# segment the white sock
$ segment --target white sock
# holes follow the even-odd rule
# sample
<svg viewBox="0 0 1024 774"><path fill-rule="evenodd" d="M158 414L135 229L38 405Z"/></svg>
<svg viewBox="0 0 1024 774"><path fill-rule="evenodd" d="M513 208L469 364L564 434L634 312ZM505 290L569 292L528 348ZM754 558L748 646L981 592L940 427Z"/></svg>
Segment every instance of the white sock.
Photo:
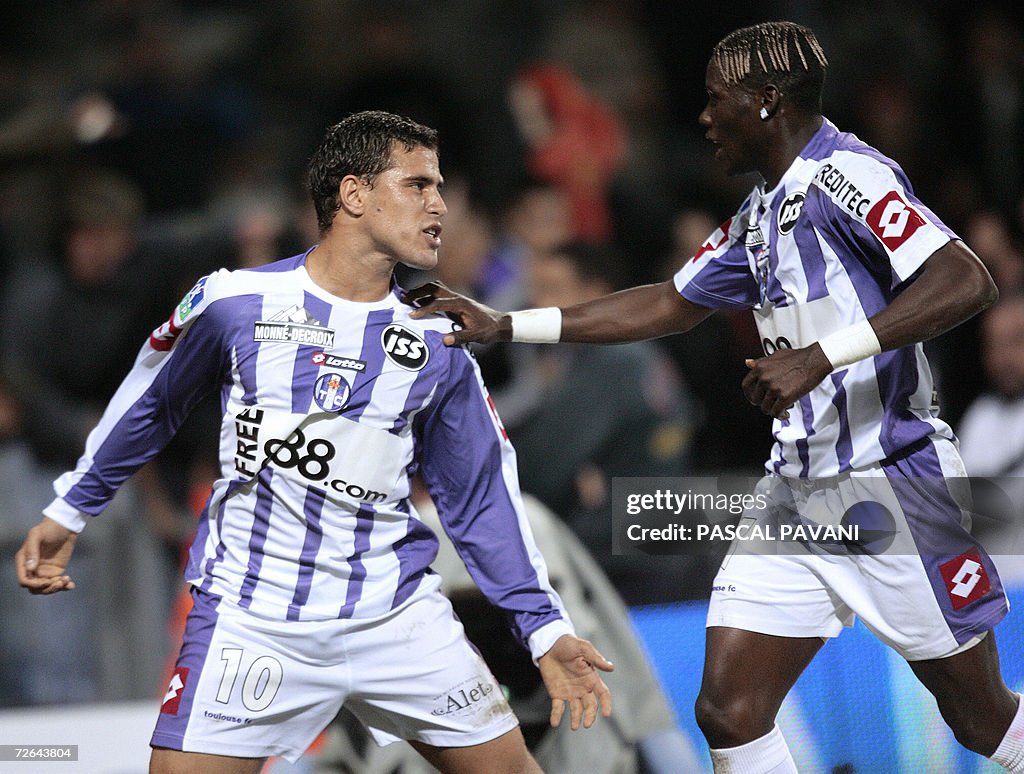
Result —
<svg viewBox="0 0 1024 774"><path fill-rule="evenodd" d="M991 759L1013 774L1024 774L1024 697L1019 696L1019 702L1017 711L1004 737L996 751L992 754Z"/></svg>
<svg viewBox="0 0 1024 774"><path fill-rule="evenodd" d="M777 724L770 733L748 743L735 747L710 750L715 774L799 774L781 731Z"/></svg>

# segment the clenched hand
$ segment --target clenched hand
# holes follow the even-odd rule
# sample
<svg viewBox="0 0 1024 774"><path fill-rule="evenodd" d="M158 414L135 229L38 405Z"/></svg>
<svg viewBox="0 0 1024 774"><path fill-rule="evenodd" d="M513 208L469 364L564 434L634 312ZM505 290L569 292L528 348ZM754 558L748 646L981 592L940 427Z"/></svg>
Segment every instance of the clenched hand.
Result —
<svg viewBox="0 0 1024 774"><path fill-rule="evenodd" d="M779 349L768 356L744 361L749 369L742 383L743 392L750 403L760 408L764 414L780 419L788 419L790 407L819 384L832 370L832 366L816 342L808 347L796 349Z"/></svg>

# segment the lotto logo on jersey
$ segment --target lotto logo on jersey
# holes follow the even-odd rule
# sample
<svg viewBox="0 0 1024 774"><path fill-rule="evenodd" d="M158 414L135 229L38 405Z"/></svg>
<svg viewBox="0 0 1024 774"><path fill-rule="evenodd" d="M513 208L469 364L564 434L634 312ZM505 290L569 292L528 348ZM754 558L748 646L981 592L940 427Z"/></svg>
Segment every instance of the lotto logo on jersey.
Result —
<svg viewBox="0 0 1024 774"><path fill-rule="evenodd" d="M731 218L726 221L708 237L695 254L691 260L696 263L702 256L710 252L713 253L723 246L727 242L732 221Z"/></svg>
<svg viewBox="0 0 1024 774"><path fill-rule="evenodd" d="M974 549L940 565L940 571L944 580L954 610L958 610L988 594L991 590L991 585L977 549Z"/></svg>
<svg viewBox="0 0 1024 774"><path fill-rule="evenodd" d="M347 358L329 354L322 351L312 353L311 362L316 365L337 368L348 369L360 372L365 371L366 367L365 361L352 358Z"/></svg>
<svg viewBox="0 0 1024 774"><path fill-rule="evenodd" d="M172 675L168 685L168 689L163 699L160 711L163 714L177 714L181 698L187 682L189 672L189 668L183 667L177 667Z"/></svg>
<svg viewBox="0 0 1024 774"><path fill-rule="evenodd" d="M866 218L867 224L890 252L894 252L906 242L925 222L921 215L895 191L890 191L870 208Z"/></svg>
<svg viewBox="0 0 1024 774"><path fill-rule="evenodd" d="M165 352L171 349L183 329L175 323L173 312L170 319L152 332L149 339L149 344L154 350Z"/></svg>
<svg viewBox="0 0 1024 774"><path fill-rule="evenodd" d="M417 371L422 369L427 362L429 355L429 350L423 339L412 331L398 324L391 324L386 327L381 335L381 344L385 353L390 360L403 369Z"/></svg>

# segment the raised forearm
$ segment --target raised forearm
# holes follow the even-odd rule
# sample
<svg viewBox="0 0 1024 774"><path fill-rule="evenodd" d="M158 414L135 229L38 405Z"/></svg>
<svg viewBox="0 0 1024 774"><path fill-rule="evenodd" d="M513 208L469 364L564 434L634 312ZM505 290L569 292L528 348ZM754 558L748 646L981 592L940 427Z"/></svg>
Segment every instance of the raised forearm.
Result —
<svg viewBox="0 0 1024 774"><path fill-rule="evenodd" d="M712 310L695 305L683 299L670 282L641 286L628 289L562 310L562 326L560 340L564 342L597 343L618 343L650 339L688 330L708 316Z"/></svg>

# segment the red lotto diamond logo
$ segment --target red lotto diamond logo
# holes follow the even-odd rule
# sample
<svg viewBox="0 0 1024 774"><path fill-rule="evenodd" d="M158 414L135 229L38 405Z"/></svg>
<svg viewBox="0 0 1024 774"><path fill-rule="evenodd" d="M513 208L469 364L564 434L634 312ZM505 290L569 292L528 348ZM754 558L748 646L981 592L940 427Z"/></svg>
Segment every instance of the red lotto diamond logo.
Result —
<svg viewBox="0 0 1024 774"><path fill-rule="evenodd" d="M905 243L925 222L919 213L913 208L895 191L891 191L872 206L866 217L866 222L890 252L895 251Z"/></svg>
<svg viewBox="0 0 1024 774"><path fill-rule="evenodd" d="M189 672L189 668L183 667L177 667L172 675L165 695L162 703L160 712L163 714L177 714L182 694L186 684Z"/></svg>
<svg viewBox="0 0 1024 774"><path fill-rule="evenodd" d="M707 239L701 246L692 258L692 262L697 262L704 254L717 250L727 241L732 218L729 218L714 232Z"/></svg>
<svg viewBox="0 0 1024 774"><path fill-rule="evenodd" d="M945 582L948 594L954 610L958 610L967 605L985 596L991 589L991 585L977 549L974 549L940 565L940 571Z"/></svg>

